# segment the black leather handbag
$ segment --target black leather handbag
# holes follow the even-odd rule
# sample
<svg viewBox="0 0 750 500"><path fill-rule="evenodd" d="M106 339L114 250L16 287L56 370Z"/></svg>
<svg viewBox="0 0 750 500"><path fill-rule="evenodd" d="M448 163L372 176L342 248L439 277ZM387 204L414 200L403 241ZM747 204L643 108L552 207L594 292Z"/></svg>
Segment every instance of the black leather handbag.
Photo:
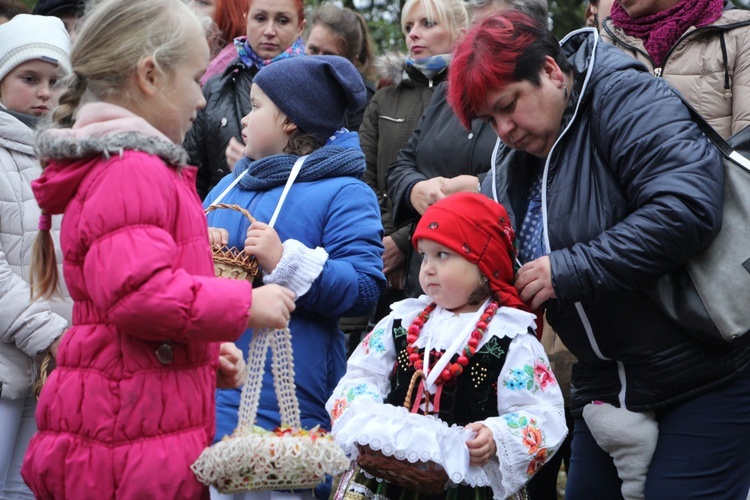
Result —
<svg viewBox="0 0 750 500"><path fill-rule="evenodd" d="M680 96L690 110L694 120L722 153L725 179L722 228L713 241L703 250L691 258L680 268L659 278L645 290L647 294L669 318L679 324L689 333L703 340L737 344L750 343L750 335L746 335L750 330L750 159L750 126L725 140Z"/></svg>

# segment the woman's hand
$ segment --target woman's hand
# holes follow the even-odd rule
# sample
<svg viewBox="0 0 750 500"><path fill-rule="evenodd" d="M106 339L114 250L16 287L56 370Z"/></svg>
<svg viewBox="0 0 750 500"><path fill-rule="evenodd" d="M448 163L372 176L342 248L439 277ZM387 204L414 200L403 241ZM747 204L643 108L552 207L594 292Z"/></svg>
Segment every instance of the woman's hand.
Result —
<svg viewBox="0 0 750 500"><path fill-rule="evenodd" d="M229 235L227 229L212 227L208 227L209 244L212 246L223 246L228 244Z"/></svg>
<svg viewBox="0 0 750 500"><path fill-rule="evenodd" d="M386 274L386 278L388 287L394 289L399 290L403 290L405 286L406 273L406 269L402 266Z"/></svg>
<svg viewBox="0 0 750 500"><path fill-rule="evenodd" d="M382 257L383 261L383 273L388 274L402 267L405 260L405 255L395 243L391 236L387 236L383 238L384 252Z"/></svg>
<svg viewBox="0 0 750 500"><path fill-rule="evenodd" d="M246 254L254 255L261 267L268 273L272 273L280 261L283 254L283 246L278 234L273 228L262 222L256 221L251 224L248 230L244 250Z"/></svg>
<svg viewBox="0 0 750 500"><path fill-rule="evenodd" d="M295 308L295 294L287 288L276 284L268 284L261 287L254 288L252 292L252 301L249 313L250 313L247 325L250 328L263 328L267 327L280 329L286 327L288 323L292 312Z"/></svg>
<svg viewBox="0 0 750 500"><path fill-rule="evenodd" d="M234 169L236 163L245 156L244 154L245 150L245 146L234 137L231 137L225 152L226 159L230 172Z"/></svg>
<svg viewBox="0 0 750 500"><path fill-rule="evenodd" d="M556 298L555 292L552 284L550 260L548 256L544 256L523 265L516 275L515 286L519 293L521 300L530 306L531 310L537 310L546 302L550 299Z"/></svg>
<svg viewBox="0 0 750 500"><path fill-rule="evenodd" d="M445 195L442 190L442 183L447 180L443 177L436 177L430 179L418 182L414 185L410 194L410 201L414 209L421 215L425 212L427 208L436 202L445 197Z"/></svg>
<svg viewBox="0 0 750 500"><path fill-rule="evenodd" d="M497 449L492 431L481 422L474 422L465 427L478 433L474 438L466 442L466 444L469 450L470 464L480 466L487 464L492 457L496 454Z"/></svg>
<svg viewBox="0 0 750 500"><path fill-rule="evenodd" d="M220 350L219 366L217 372L217 388L237 388L241 386L247 377L247 369L242 352L233 342L221 343Z"/></svg>
<svg viewBox="0 0 750 500"><path fill-rule="evenodd" d="M478 189L479 185L478 177L470 175L460 175L446 180L444 180L441 186L441 190L446 196L460 192L470 192L475 193L479 191Z"/></svg>

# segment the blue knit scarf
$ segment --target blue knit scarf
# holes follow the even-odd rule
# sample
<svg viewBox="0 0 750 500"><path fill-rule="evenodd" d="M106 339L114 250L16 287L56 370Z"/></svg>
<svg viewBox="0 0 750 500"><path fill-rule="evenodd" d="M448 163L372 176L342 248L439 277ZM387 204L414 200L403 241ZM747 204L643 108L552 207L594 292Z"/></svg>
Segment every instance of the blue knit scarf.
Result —
<svg viewBox="0 0 750 500"><path fill-rule="evenodd" d="M431 80L449 66L452 58L452 54L442 54L416 60L410 57L406 59L405 64L412 66L422 73L427 79Z"/></svg>
<svg viewBox="0 0 750 500"><path fill-rule="evenodd" d="M305 54L305 50L304 41L300 38L296 39L288 48L276 56L270 59L263 59L255 53L248 42L246 37L239 37L234 39L234 44L237 49L240 60L246 67L250 67L254 66L259 69L272 63L280 60Z"/></svg>
<svg viewBox="0 0 750 500"><path fill-rule="evenodd" d="M297 182L307 182L336 177L350 177L361 178L365 170L366 166L364 153L358 148L336 145L334 141L314 151L307 157L297 178ZM233 172L236 178L248 169L247 174L241 179L239 184L242 189L254 191L266 190L286 183L293 166L299 156L288 154L280 154L270 156L254 161L244 157L236 164Z"/></svg>

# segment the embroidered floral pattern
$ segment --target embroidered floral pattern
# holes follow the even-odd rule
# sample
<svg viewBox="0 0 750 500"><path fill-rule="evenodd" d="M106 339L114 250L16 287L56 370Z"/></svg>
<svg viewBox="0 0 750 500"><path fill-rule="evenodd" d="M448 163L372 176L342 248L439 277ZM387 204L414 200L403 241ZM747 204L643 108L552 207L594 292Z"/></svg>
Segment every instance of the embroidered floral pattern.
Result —
<svg viewBox="0 0 750 500"><path fill-rule="evenodd" d="M526 472L528 476L532 476L547 460L554 452L554 451L546 447L543 433L535 419L529 419L516 413L502 415L512 435L519 437L531 459Z"/></svg>
<svg viewBox="0 0 750 500"><path fill-rule="evenodd" d="M373 352L381 354L385 352L386 348L383 342L383 337L385 333L385 330L381 328L381 329L371 331L370 333L366 335L362 342L364 353L367 355Z"/></svg>
<svg viewBox="0 0 750 500"><path fill-rule="evenodd" d="M381 396L379 393L368 390L368 384L359 384L349 389L344 393L343 393L341 398L334 400L333 407L331 411L332 420L337 420L350 405L351 402L356 398L360 396L369 396L379 401Z"/></svg>
<svg viewBox="0 0 750 500"><path fill-rule="evenodd" d="M505 351L501 345L497 337L491 337L477 352L477 354L487 354L498 359L505 354Z"/></svg>
<svg viewBox="0 0 750 500"><path fill-rule="evenodd" d="M511 390L527 390L534 394L539 390L545 391L550 386L555 386L557 382L550 367L543 358L537 358L533 365L524 365L523 368L517 368L509 370L509 377L503 380L503 385Z"/></svg>

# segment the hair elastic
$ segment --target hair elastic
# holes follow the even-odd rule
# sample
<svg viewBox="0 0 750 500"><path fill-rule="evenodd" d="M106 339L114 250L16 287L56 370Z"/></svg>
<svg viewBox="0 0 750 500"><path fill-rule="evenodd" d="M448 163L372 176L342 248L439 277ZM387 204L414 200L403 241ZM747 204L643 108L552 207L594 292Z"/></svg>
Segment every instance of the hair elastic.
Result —
<svg viewBox="0 0 750 500"><path fill-rule="evenodd" d="M39 218L39 222L38 229L41 231L50 231L52 224L51 214L42 213Z"/></svg>

